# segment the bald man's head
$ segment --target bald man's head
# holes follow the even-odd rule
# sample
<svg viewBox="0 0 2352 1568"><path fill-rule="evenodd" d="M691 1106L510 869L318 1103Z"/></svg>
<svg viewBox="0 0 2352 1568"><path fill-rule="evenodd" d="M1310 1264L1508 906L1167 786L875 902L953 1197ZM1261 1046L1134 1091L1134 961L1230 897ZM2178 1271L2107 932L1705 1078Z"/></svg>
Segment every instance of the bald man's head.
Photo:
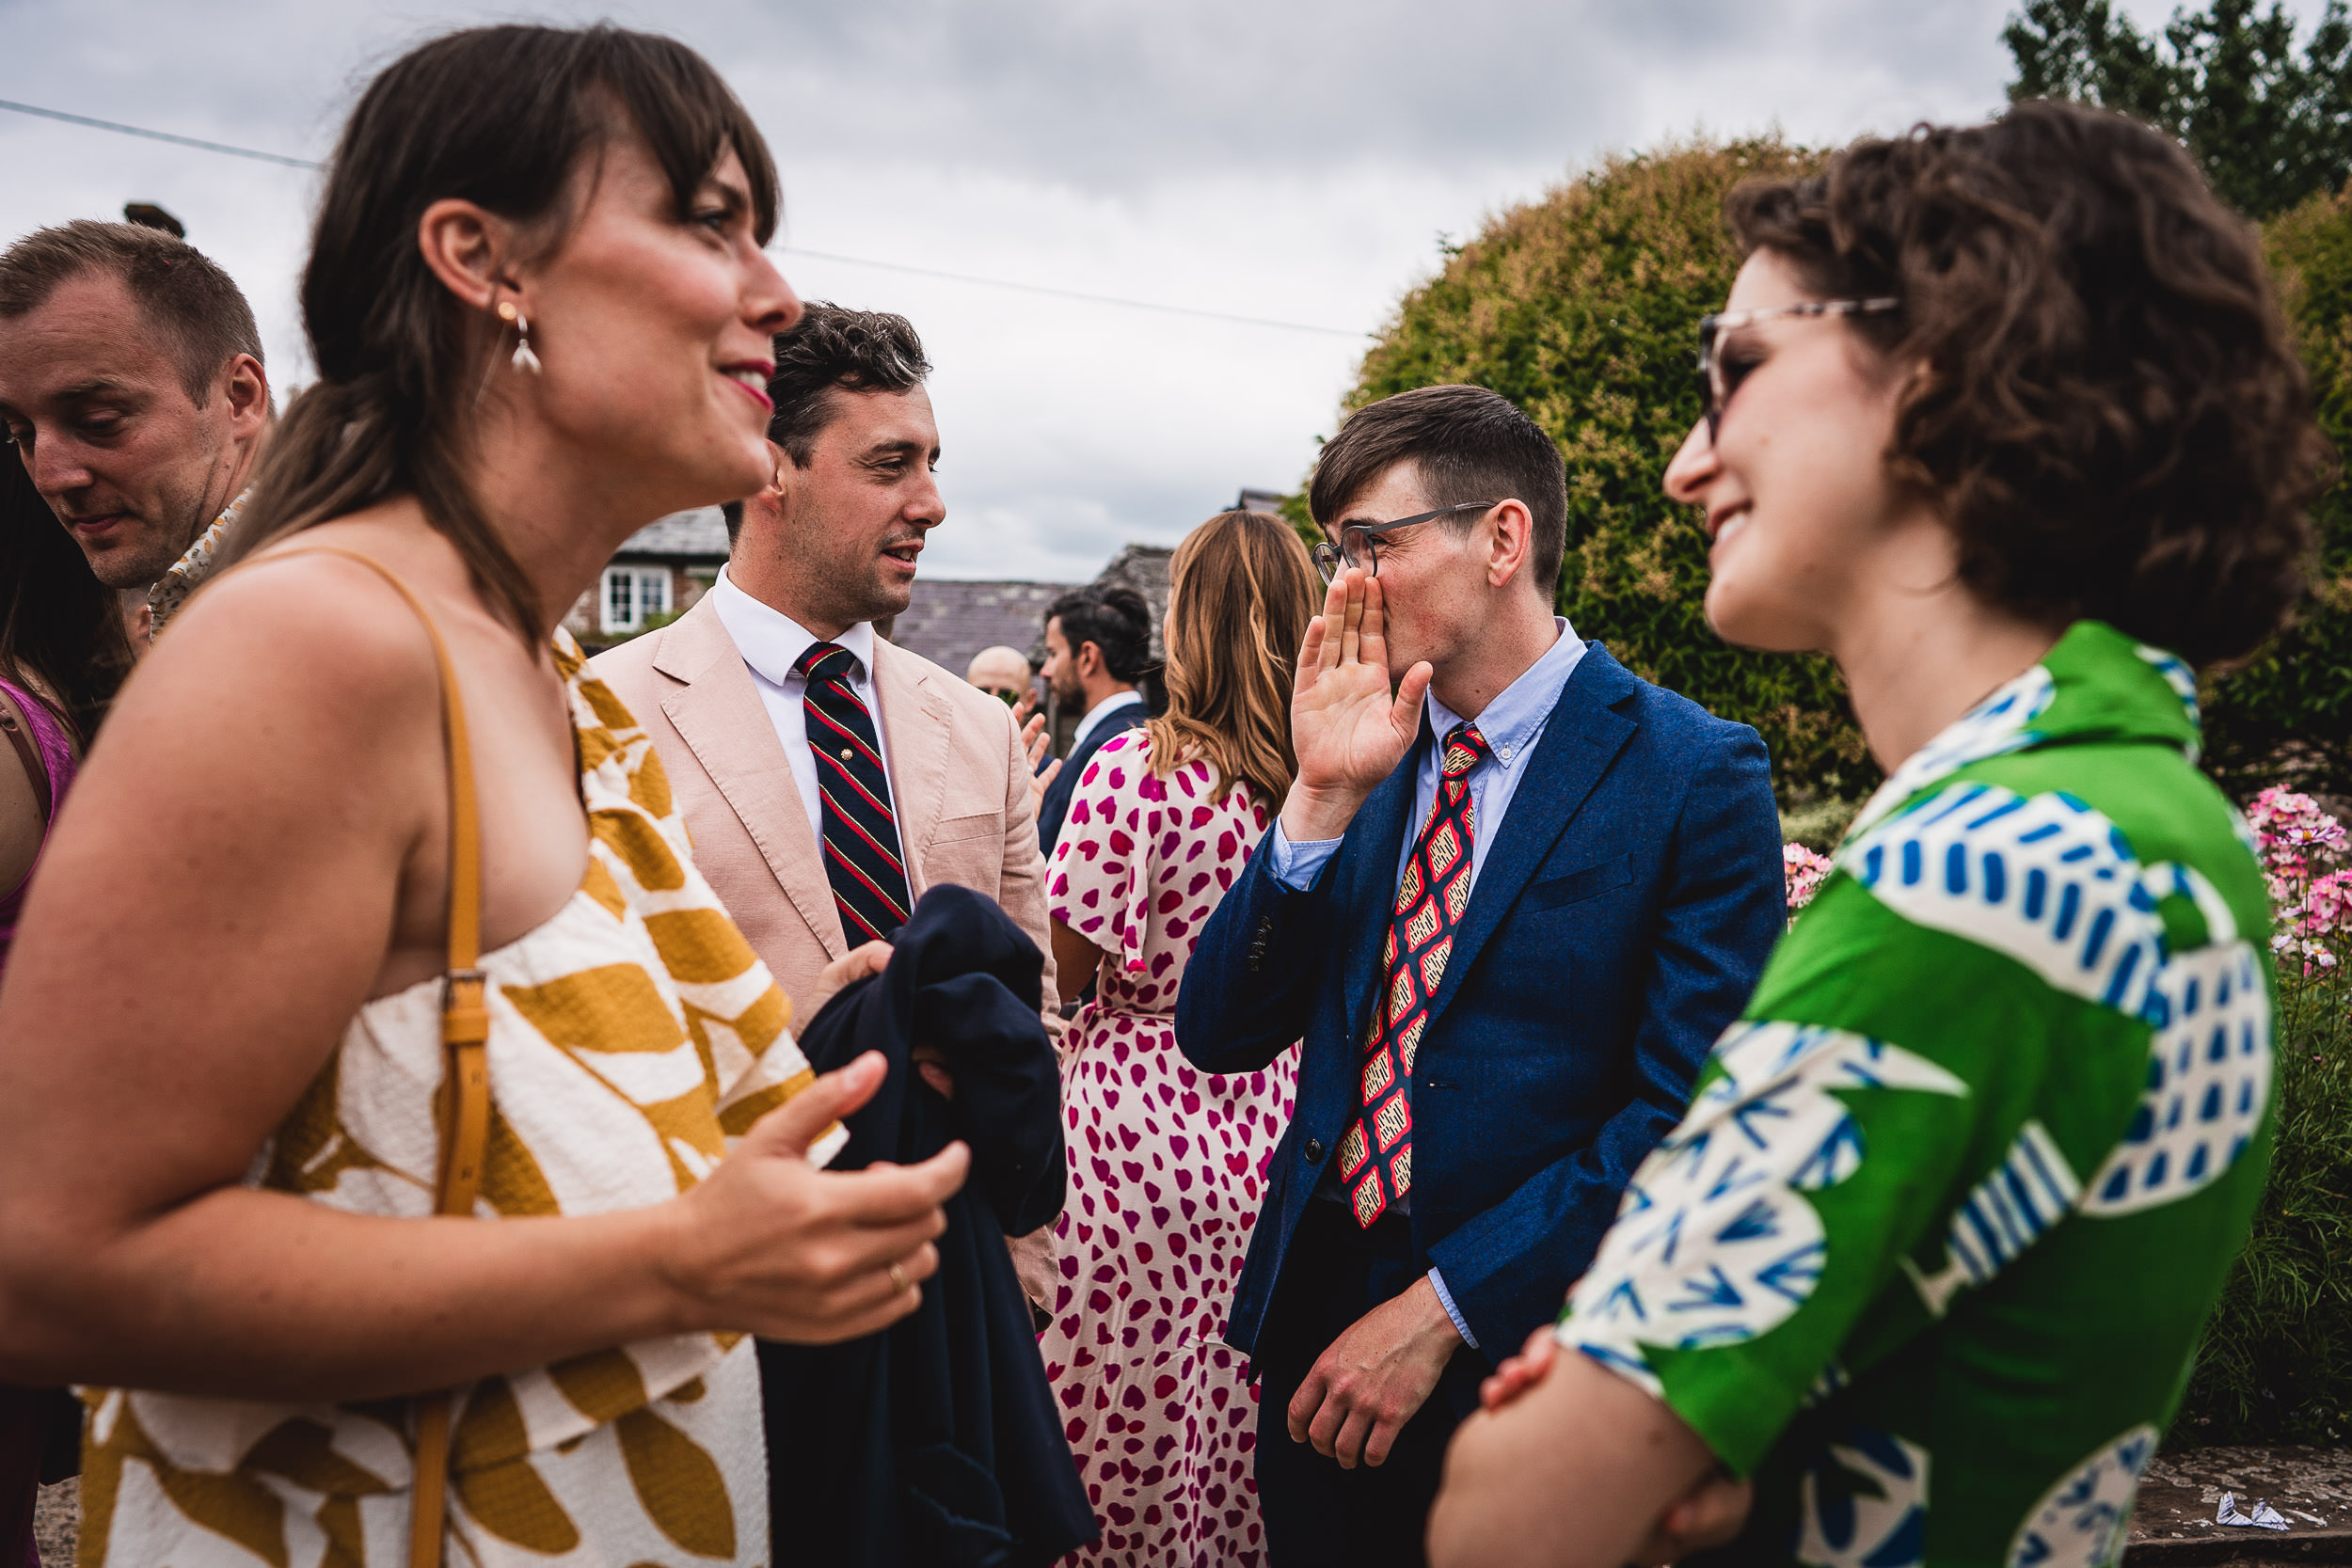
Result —
<svg viewBox="0 0 2352 1568"><path fill-rule="evenodd" d="M1032 682L1032 673L1026 656L1010 646L995 645L982 650L972 658L967 671L967 681L974 686L992 692L1009 704L1029 691Z"/></svg>

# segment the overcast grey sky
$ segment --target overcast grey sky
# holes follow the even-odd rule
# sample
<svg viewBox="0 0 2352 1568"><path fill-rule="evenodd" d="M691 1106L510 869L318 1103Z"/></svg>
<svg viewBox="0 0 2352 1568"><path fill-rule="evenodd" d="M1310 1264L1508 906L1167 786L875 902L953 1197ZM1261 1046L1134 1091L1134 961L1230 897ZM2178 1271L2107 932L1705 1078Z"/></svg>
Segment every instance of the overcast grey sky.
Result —
<svg viewBox="0 0 2352 1568"><path fill-rule="evenodd" d="M1824 144L1924 119L1974 119L1998 107L2010 62L1997 38L2010 0L877 0L827 4L715 0L505 7L266 0L198 6L169 0L0 0L0 98L311 158L323 156L360 85L410 43L453 25L501 19L612 20L678 35L719 66L771 138L786 180L783 266L803 296L909 314L931 350L948 514L923 562L936 576L1085 579L1125 541L1170 543L1247 487L1294 488L1327 433L1370 332L1437 262L1438 245L1605 154L1690 134L1766 130ZM247 290L280 388L310 374L293 296L317 175L0 112L0 239L142 198L164 203ZM1343 329L1289 331L1048 298L817 258L797 248ZM2126 0L2143 24L2162 19L2169 4Z"/></svg>

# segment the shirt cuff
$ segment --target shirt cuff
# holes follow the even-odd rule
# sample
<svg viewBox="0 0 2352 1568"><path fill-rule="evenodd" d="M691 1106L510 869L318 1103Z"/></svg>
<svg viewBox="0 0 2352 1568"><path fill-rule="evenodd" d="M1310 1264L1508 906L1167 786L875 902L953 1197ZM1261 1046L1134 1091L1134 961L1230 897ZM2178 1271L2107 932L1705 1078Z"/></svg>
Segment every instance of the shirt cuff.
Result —
<svg viewBox="0 0 2352 1568"><path fill-rule="evenodd" d="M1343 840L1338 838L1298 844L1290 840L1278 817L1269 854L1268 869L1276 880L1294 891L1311 891L1324 867L1336 852Z"/></svg>
<svg viewBox="0 0 2352 1568"><path fill-rule="evenodd" d="M1440 1271L1433 1266L1427 1275L1444 1310L1468 1347L1473 1350L1480 1349L1478 1342L1443 1281Z"/></svg>

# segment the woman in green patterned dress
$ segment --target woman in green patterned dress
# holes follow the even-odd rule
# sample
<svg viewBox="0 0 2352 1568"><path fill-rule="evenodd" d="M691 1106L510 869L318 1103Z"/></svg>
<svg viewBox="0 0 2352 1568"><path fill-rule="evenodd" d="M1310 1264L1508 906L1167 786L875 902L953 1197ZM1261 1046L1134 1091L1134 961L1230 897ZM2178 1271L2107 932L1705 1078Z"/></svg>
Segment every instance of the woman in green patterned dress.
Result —
<svg viewBox="0 0 2352 1568"><path fill-rule="evenodd" d="M1725 311L1700 325L1706 412L1667 471L1668 494L1705 512L1710 624L1733 643L1834 656L1886 784L1861 812L1826 880L1703 1073L1687 1118L1635 1174L1616 1222L1557 1327L1490 1385L1488 1412L1461 1429L1432 1525L1433 1559L1446 1564L1661 1562L1716 1546L1740 1563L2095 1565L2118 1559L2137 1481L2179 1398L2206 1317L2248 1229L2267 1163L2273 1101L2265 894L2242 825L2199 771L2195 670L2249 653L2299 594L2321 441L2251 227L2223 208L2176 145L2119 116L2035 103L1987 125L1856 143L1818 177L1741 187L1728 212L1747 256Z"/></svg>

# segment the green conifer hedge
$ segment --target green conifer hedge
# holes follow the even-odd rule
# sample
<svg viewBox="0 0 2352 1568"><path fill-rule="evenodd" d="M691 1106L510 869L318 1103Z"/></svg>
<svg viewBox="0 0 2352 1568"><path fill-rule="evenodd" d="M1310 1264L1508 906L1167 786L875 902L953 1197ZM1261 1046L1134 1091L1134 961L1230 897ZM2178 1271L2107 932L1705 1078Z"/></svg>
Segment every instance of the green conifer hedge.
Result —
<svg viewBox="0 0 2352 1568"><path fill-rule="evenodd" d="M1346 409L1420 386L1447 382L1485 384L1519 404L1559 442L1568 467L1568 538L1559 604L1582 635L1602 639L1627 666L1764 734L1784 803L1857 798L1878 780L1829 661L1729 649L1706 626L1702 605L1707 571L1704 540L1690 513L1661 494L1662 471L1700 410L1693 367L1697 318L1722 307L1740 261L1722 217L1723 198L1740 180L1813 169L1826 154L1766 137L1613 158L1532 202L1499 214L1470 242L1447 248L1441 271L1407 294L1363 362ZM2323 771L2302 777L2304 787L2352 786L2352 501L2338 490L2319 509L2328 544L2327 581L2297 629L2243 672L2208 684L2209 751L2217 768L2247 788L2287 744ZM2330 436L2352 443L2352 195L2317 198L2272 221L2265 237L2310 359Z"/></svg>

